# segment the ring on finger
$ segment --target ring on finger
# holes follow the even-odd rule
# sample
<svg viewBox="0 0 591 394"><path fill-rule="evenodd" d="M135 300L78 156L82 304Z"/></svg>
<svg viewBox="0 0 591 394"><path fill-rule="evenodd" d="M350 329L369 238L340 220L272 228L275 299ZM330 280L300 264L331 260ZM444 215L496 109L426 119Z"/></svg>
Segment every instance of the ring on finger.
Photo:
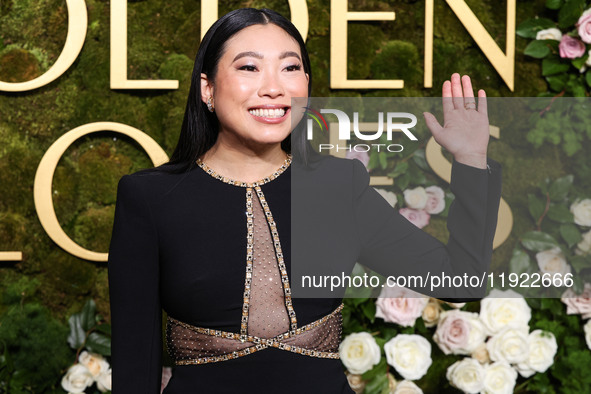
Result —
<svg viewBox="0 0 591 394"><path fill-rule="evenodd" d="M476 103L472 101L470 102L466 102L464 105L465 109L467 110L472 109L476 109Z"/></svg>

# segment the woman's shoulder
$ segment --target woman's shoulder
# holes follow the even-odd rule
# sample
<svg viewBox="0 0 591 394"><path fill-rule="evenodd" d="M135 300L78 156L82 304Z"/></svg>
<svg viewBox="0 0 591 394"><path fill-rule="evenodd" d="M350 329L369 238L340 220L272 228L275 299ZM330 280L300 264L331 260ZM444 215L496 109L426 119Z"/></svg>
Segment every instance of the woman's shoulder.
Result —
<svg viewBox="0 0 591 394"><path fill-rule="evenodd" d="M118 189L130 192L140 192L149 197L155 197L169 193L184 182L194 169L183 172L175 172L161 166L152 168L142 169L130 174L125 175L120 179Z"/></svg>

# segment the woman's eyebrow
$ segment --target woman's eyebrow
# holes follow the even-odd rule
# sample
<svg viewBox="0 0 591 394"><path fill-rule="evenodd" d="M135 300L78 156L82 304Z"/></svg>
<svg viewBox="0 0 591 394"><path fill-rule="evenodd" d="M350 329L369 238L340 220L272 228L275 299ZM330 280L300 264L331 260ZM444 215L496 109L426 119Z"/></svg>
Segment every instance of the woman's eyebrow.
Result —
<svg viewBox="0 0 591 394"><path fill-rule="evenodd" d="M234 62L243 57L253 57L259 59L263 59L264 57L260 52L248 51L238 53L233 60L233 62ZM280 54L279 59L283 59L289 57L295 57L299 60L301 61L300 55L295 52L291 51L285 51Z"/></svg>

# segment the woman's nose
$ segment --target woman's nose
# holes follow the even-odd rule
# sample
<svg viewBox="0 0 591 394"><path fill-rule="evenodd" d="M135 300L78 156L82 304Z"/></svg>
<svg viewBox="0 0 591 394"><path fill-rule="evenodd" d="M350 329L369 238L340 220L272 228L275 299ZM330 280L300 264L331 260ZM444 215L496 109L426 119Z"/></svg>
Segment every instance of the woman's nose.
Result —
<svg viewBox="0 0 591 394"><path fill-rule="evenodd" d="M277 73L269 71L263 73L261 80L261 84L258 92L260 97L267 96L271 98L278 97L284 95L284 88L281 82L280 77Z"/></svg>

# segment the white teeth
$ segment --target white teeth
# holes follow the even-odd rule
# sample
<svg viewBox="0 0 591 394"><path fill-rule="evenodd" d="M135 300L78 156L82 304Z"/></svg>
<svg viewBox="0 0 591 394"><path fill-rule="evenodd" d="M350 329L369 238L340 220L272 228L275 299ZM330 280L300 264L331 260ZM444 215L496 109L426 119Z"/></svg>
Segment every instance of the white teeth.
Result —
<svg viewBox="0 0 591 394"><path fill-rule="evenodd" d="M275 109L253 109L249 110L249 113L255 116L261 117L276 118L283 117L285 114L285 109L281 108L277 108Z"/></svg>

